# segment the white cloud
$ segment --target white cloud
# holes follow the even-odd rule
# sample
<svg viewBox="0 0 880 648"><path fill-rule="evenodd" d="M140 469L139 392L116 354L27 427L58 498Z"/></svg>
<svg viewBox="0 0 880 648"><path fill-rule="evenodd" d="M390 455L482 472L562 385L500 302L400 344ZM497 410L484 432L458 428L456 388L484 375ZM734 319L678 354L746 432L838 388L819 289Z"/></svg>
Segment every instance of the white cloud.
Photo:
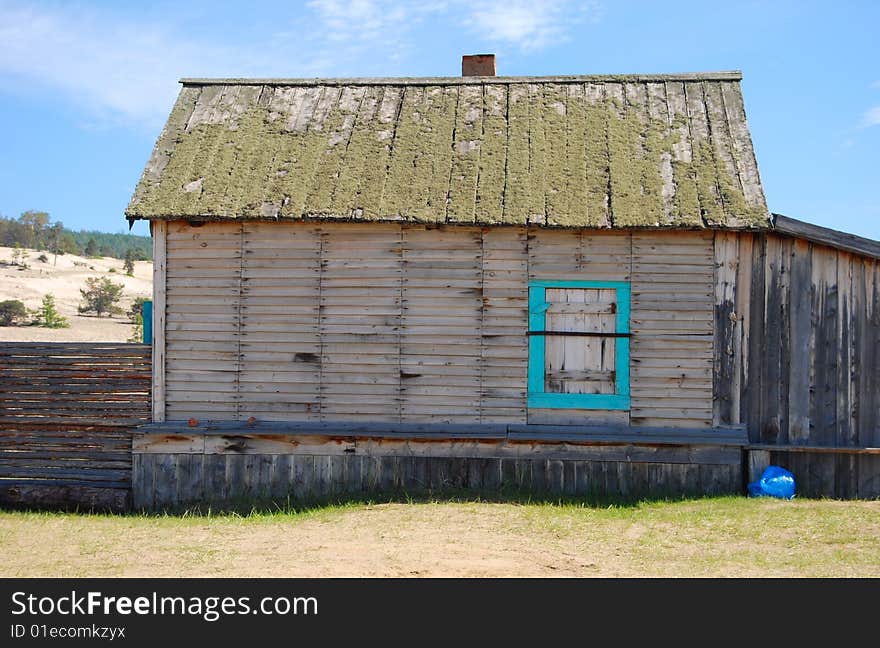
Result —
<svg viewBox="0 0 880 648"><path fill-rule="evenodd" d="M312 44L312 51L321 60L335 63L327 69L353 67L363 70L385 65L378 73L387 74L389 68L418 46L411 32L428 18L442 18L451 4L460 0L414 0L407 2L392 0L310 0L306 6L313 12L309 18L314 24L307 37ZM302 41L302 34L296 34L295 38Z"/></svg>
<svg viewBox="0 0 880 648"><path fill-rule="evenodd" d="M569 28L574 24L587 20L596 22L600 17L600 10L598 5L592 2L574 2L563 0L494 0L490 2L477 3L466 22L474 32L489 40L515 45L526 51L541 49L555 43L567 41Z"/></svg>
<svg viewBox="0 0 880 648"><path fill-rule="evenodd" d="M863 116L862 123L863 127L868 127L880 125L880 105L871 108L865 112Z"/></svg>
<svg viewBox="0 0 880 648"><path fill-rule="evenodd" d="M251 49L198 41L164 24L129 19L105 12L90 11L80 6L31 6L0 4L0 75L18 83L6 83L7 89L19 87L26 92L41 89L62 93L62 97L84 108L93 122L133 124L154 129L163 123L179 88L176 82L182 76L233 76L239 74L302 74L311 71L316 63L292 55L278 56L278 52L255 48Z"/></svg>
<svg viewBox="0 0 880 648"><path fill-rule="evenodd" d="M489 0L477 3L472 0L309 0L308 12L264 35L259 43L235 41L230 34L217 34L207 41L194 36L170 13L147 20L100 6L91 8L76 4L49 4L0 2L0 78L8 92L45 92L54 99L71 102L81 107L93 124L133 124L153 130L162 125L178 91L177 80L182 76L312 76L338 74L339 68L369 69L380 66L386 71L418 45L415 30L431 21L432 27L454 29L464 23L476 37L530 51L564 41L569 28L575 23L598 19L597 4L565 0Z"/></svg>
<svg viewBox="0 0 880 648"><path fill-rule="evenodd" d="M93 15L27 7L3 8L0 12L0 73L23 79L25 84L37 84L60 90L95 114L154 125L161 120L177 89L174 82L179 63L194 53L191 48L156 29L100 20Z"/></svg>
<svg viewBox="0 0 880 648"><path fill-rule="evenodd" d="M309 0L308 5L315 13L316 17L326 29L319 36L336 42L363 43L379 40L398 39L415 24L420 23L427 15L445 12L448 7L449 2L435 1L425 1L401 2L389 0Z"/></svg>
<svg viewBox="0 0 880 648"><path fill-rule="evenodd" d="M311 0L308 4L325 29L320 36L338 42L367 48L376 42L387 47L406 47L404 37L414 25L423 22L427 17L446 18L455 24L463 22L474 35L487 41L513 45L525 50L537 50L566 40L570 26L587 20L596 21L601 15L599 5L595 1L551 0L450 0L444 1L422 0L403 3L391 0Z"/></svg>

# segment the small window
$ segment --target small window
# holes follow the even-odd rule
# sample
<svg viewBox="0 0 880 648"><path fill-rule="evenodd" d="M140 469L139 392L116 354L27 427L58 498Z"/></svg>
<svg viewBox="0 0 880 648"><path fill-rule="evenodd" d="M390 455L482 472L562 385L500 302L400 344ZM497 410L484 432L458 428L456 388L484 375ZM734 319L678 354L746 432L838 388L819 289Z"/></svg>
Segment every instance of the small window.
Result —
<svg viewBox="0 0 880 648"><path fill-rule="evenodd" d="M528 406L535 408L609 409L626 410L630 409L629 381L630 331L629 327L630 285L626 282L576 281L535 281L529 283L529 331Z"/></svg>

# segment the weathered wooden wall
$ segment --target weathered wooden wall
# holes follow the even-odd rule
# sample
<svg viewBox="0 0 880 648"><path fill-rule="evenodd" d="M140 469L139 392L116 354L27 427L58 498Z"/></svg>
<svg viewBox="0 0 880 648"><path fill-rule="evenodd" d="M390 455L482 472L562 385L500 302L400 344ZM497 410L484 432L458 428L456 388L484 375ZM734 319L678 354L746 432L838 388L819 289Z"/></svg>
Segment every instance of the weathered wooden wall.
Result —
<svg viewBox="0 0 880 648"><path fill-rule="evenodd" d="M0 503L37 507L55 506L122 510L129 505L131 479L131 430L150 419L150 346L137 344L0 342Z"/></svg>
<svg viewBox="0 0 880 648"><path fill-rule="evenodd" d="M569 423L605 422L649 426L708 427L712 425L713 237L709 232L638 232L529 228L427 227L419 225L322 223L212 223L194 227L182 222L169 223L167 237L166 417L171 421L193 417L216 420L335 420ZM608 280L632 282L632 412L544 410L526 408L528 280Z"/></svg>
<svg viewBox="0 0 880 648"><path fill-rule="evenodd" d="M716 235L717 282L716 287L716 398L714 412L716 424L748 424L752 443L854 447L880 446L880 262L784 235L721 232Z"/></svg>
<svg viewBox="0 0 880 648"><path fill-rule="evenodd" d="M333 430L276 430L270 433L242 429L232 432L176 429L168 433L146 432L134 437L134 507L151 510L195 504L230 505L258 501L306 500L325 497L399 491L413 493L464 488L483 491L518 490L535 494L604 495L627 498L738 493L742 490L741 442L736 433L717 430L692 435L686 443L669 437L669 430L648 430L647 436L622 434L614 439L585 435L558 435L554 441L538 438L529 429L521 432L503 425L442 425L443 431L382 431L381 425L349 430L336 426Z"/></svg>
<svg viewBox="0 0 880 648"><path fill-rule="evenodd" d="M880 465L874 456L852 454L849 449L880 447L880 261L787 235L720 232L716 234L716 308L715 425L747 423L752 444L780 448L773 458L786 462L807 493L835 496L877 496L880 492ZM831 448L848 449L837 456L827 450ZM799 450L782 453L785 446L795 446ZM825 448L822 452L809 452L810 447Z"/></svg>

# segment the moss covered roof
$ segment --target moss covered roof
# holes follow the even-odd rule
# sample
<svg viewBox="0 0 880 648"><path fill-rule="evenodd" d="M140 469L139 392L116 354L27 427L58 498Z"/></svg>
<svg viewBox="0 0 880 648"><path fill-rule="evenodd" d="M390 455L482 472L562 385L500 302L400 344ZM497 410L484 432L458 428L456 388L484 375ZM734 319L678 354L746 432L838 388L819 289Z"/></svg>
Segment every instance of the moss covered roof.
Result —
<svg viewBox="0 0 880 648"><path fill-rule="evenodd" d="M529 224L563 227L711 227L752 228L769 226L769 217L745 116L738 72L678 75L553 77L483 77L408 79L187 79L126 212L129 219L288 219L311 218L408 221L432 223Z"/></svg>

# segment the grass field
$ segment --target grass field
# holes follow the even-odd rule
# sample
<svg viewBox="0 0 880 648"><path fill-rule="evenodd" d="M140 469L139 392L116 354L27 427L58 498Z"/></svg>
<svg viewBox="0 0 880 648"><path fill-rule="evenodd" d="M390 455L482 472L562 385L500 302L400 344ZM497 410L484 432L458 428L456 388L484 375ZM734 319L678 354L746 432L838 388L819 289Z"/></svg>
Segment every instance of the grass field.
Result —
<svg viewBox="0 0 880 648"><path fill-rule="evenodd" d="M254 512L244 515L228 514L134 515L126 516L21 512L0 512L0 576L53 577L116 576L257 576L300 577L471 576L680 577L880 577L880 501L780 500L726 497L694 500L646 502L630 505L589 505L576 501L549 503L466 501L411 501L335 504L299 511Z"/></svg>

